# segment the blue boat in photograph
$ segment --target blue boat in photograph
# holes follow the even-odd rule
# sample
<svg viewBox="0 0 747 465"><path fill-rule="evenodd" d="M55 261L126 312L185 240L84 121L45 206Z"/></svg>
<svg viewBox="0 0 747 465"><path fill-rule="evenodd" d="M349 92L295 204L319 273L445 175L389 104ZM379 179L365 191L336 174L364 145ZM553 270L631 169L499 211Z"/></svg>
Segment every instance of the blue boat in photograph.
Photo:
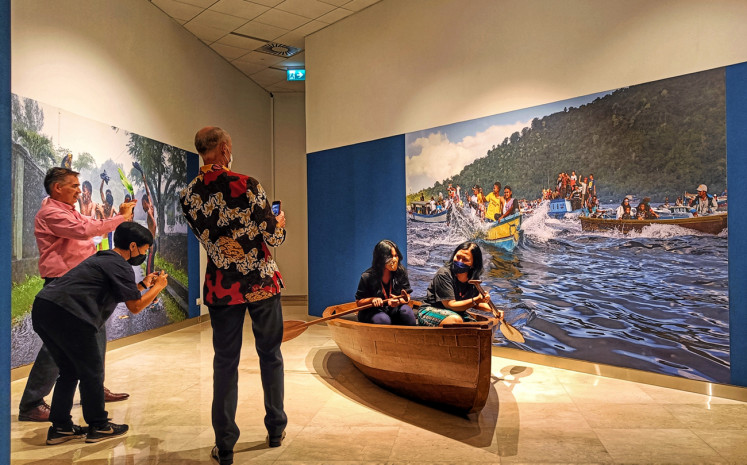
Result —
<svg viewBox="0 0 747 465"><path fill-rule="evenodd" d="M580 199L575 200L564 199L556 199L550 200L550 204L548 214L551 217L557 219L562 218L568 213L577 212L581 212L581 203Z"/></svg>

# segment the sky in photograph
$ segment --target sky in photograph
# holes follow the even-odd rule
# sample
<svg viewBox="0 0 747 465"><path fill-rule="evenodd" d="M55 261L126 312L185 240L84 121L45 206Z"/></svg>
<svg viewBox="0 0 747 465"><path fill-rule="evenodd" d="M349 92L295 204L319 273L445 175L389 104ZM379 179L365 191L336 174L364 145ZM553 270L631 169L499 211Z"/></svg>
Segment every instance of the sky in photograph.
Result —
<svg viewBox="0 0 747 465"><path fill-rule="evenodd" d="M93 156L99 166L110 158L115 162L127 167L128 172L132 159L127 150L128 137L123 129L116 131L112 129L110 125L95 121L43 103L37 102L44 112L44 125L41 133L52 139L54 147L63 147L68 149L73 153L73 161L79 153L88 152Z"/></svg>
<svg viewBox="0 0 747 465"><path fill-rule="evenodd" d="M406 134L406 192L410 194L432 186L437 182L458 174L463 168L479 158L484 157L491 148L501 144L505 138L531 124L532 119L539 118L561 111L568 107L578 107L610 93L609 91L524 109Z"/></svg>

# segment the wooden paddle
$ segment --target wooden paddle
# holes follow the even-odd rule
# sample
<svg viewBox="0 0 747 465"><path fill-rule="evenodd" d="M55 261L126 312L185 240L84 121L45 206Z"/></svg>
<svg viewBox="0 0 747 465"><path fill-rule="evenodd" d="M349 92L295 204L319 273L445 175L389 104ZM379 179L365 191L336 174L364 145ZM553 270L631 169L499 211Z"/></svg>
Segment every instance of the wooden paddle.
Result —
<svg viewBox="0 0 747 465"><path fill-rule="evenodd" d="M505 321L503 313L497 310L493 302L489 299L488 303L494 316L500 320L500 331L509 341L525 343L525 339L519 330ZM482 296L486 295L481 286L481 281L477 280L470 280L469 283L474 285Z"/></svg>
<svg viewBox="0 0 747 465"><path fill-rule="evenodd" d="M304 332L309 326L350 314L358 312L375 306L372 303L351 309L326 317L306 322L299 320L285 320L283 326L283 336L282 343L295 338ZM390 300L400 300L400 305L410 302L409 295L404 290L400 296L384 299L385 303Z"/></svg>

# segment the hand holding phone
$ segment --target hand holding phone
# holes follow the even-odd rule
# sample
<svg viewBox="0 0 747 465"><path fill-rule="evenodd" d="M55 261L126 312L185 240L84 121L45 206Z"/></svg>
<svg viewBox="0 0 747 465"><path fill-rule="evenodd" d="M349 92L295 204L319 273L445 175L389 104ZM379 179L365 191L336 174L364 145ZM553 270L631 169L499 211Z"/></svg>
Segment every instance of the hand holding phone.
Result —
<svg viewBox="0 0 747 465"><path fill-rule="evenodd" d="M281 208L281 201L276 201L272 202L271 208L274 215L277 216L280 214Z"/></svg>

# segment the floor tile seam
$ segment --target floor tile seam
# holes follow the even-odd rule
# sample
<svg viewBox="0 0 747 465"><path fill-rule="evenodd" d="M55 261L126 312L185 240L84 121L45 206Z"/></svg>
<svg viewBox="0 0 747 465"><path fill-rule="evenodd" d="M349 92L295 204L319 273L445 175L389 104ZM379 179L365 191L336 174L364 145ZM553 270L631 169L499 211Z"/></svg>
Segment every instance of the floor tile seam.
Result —
<svg viewBox="0 0 747 465"><path fill-rule="evenodd" d="M617 461L611 451L610 451L602 440L600 436L597 428L591 428L592 432L600 445L602 447L609 458L613 463L617 463Z"/></svg>
<svg viewBox="0 0 747 465"><path fill-rule="evenodd" d="M725 456L722 454L712 446L711 445L708 441L695 430L691 429L692 433L700 439L720 457L727 461L727 462L731 463L729 457Z"/></svg>
<svg viewBox="0 0 747 465"><path fill-rule="evenodd" d="M704 409L702 404L682 403L677 404L662 404L665 409L673 416L684 424L688 425L693 422L686 420L681 412L677 412L676 409L686 407L697 409L697 415L712 415L716 416L723 415L729 415L728 413L718 412L716 408L706 408ZM731 428L729 429L747 430L747 424L746 424L740 428ZM685 413L685 416L693 416L686 413Z"/></svg>
<svg viewBox="0 0 747 465"><path fill-rule="evenodd" d="M579 405L579 410L581 414L587 422L591 428L607 429L611 428L599 427L592 427L591 416L590 418L591 413L589 409L583 407L596 406L615 406L619 407L626 406L637 406L643 408L643 406L648 406L648 404L637 404L633 403L629 404L623 404L604 402L585 402L580 404ZM670 411L665 409L666 413L670 415L672 420L675 420L686 428L686 422L676 416ZM647 423L641 426L637 424L636 429L662 429L654 426L648 426L648 423ZM644 422L647 419L643 418ZM665 406L661 405L659 406L663 407ZM627 429L626 427L621 429Z"/></svg>
<svg viewBox="0 0 747 465"><path fill-rule="evenodd" d="M728 461L728 459L722 455L717 451L706 441L694 431L688 428L659 428L656 430L663 431L678 431L683 432L687 431L694 435L705 445L707 450L709 450L718 457ZM599 430L633 430L637 431L643 428L599 428ZM609 452L613 458L617 455L623 455L628 458L631 454L627 453L623 454L612 454L612 452ZM625 459L619 459L624 463L631 463ZM703 450L702 446L698 446L698 450ZM636 456L645 456L645 454L640 454Z"/></svg>

